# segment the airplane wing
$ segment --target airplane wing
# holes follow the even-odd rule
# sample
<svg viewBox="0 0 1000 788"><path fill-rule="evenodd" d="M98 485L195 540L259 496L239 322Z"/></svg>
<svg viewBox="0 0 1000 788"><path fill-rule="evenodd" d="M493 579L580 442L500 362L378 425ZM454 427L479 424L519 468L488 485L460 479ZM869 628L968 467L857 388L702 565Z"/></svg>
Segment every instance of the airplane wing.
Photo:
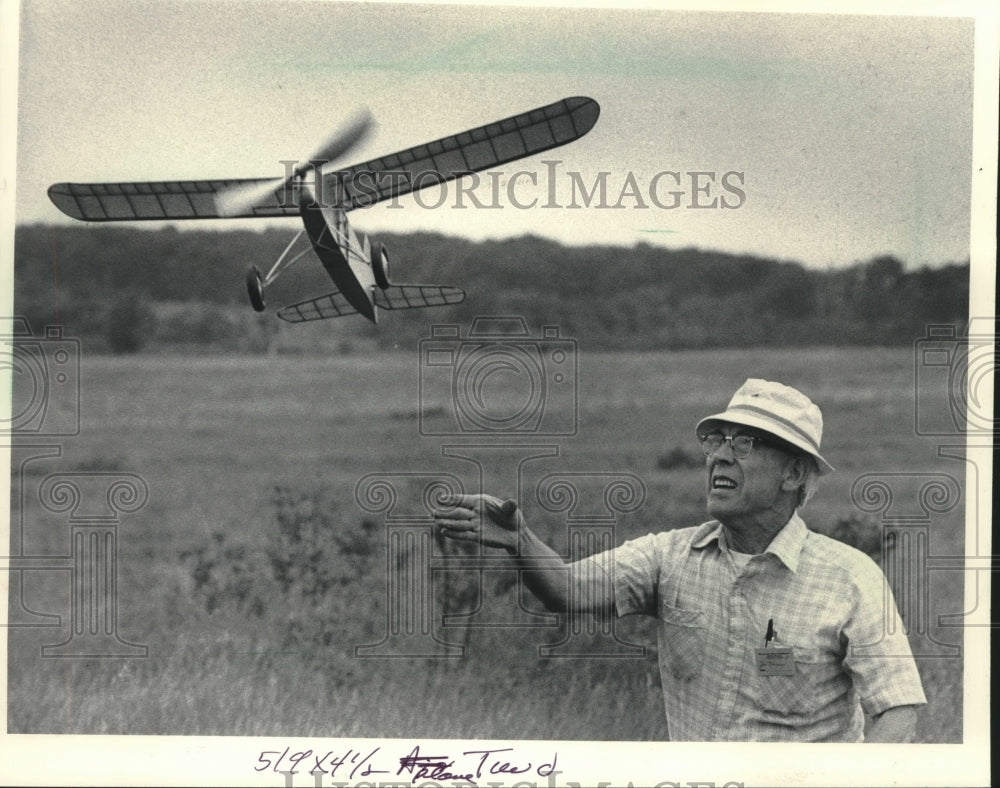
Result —
<svg viewBox="0 0 1000 788"><path fill-rule="evenodd" d="M586 97L571 97L521 114L341 170L323 175L323 199L340 202L345 210L351 210L543 152L571 142L590 131L600 114L598 102ZM57 183L47 190L51 201L64 213L76 219L99 222L112 221L203 219L219 218L214 199L216 192L267 182L270 178L253 179L106 183ZM299 216L297 190L280 188L258 206L235 218Z"/></svg>
<svg viewBox="0 0 1000 788"><path fill-rule="evenodd" d="M48 189L49 199L66 215L79 220L98 222L148 220L206 219L220 218L215 205L215 193L256 184L262 184L274 179L254 179L153 182L93 183L56 183ZM246 215L264 217L296 216L300 213L297 204L290 200L285 200L282 193L276 192L272 201Z"/></svg>
<svg viewBox="0 0 1000 788"><path fill-rule="evenodd" d="M334 195L345 210L368 206L381 201L550 150L582 137L595 125L601 109L595 100L584 97L571 97L537 109L348 168L324 174L324 187L326 195Z"/></svg>
<svg viewBox="0 0 1000 788"><path fill-rule="evenodd" d="M400 284L384 289L374 288L374 301L377 306L389 310L441 306L461 303L467 295L464 291L455 287L435 285L422 285ZM338 317L358 313L338 290L328 294L284 307L277 312L278 317L288 322L294 323Z"/></svg>

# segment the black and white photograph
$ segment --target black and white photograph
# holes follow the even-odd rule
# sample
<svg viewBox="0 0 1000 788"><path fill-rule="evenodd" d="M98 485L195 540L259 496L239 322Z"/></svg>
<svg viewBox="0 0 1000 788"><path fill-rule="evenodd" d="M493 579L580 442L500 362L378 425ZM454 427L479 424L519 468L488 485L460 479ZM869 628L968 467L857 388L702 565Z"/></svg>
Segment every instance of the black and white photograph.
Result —
<svg viewBox="0 0 1000 788"><path fill-rule="evenodd" d="M1000 15L987 3L625 5L300 0L1 0L4 245L0 293L0 452L8 466L3 510L0 785L507 786L989 785L997 157Z"/></svg>

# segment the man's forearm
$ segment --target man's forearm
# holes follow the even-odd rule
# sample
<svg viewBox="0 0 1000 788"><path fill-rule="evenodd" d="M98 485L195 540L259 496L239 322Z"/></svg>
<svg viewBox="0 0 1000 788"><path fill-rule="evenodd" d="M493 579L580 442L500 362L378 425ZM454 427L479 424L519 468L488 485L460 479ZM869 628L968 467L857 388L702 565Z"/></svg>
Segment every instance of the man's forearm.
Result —
<svg viewBox="0 0 1000 788"><path fill-rule="evenodd" d="M915 706L899 706L891 708L874 718L865 736L865 741L871 743L907 743L912 741L915 735L917 716Z"/></svg>
<svg viewBox="0 0 1000 788"><path fill-rule="evenodd" d="M614 605L614 592L608 575L597 566L586 560L569 564L565 563L562 557L540 539L526 527L522 525L519 536L519 553L510 550L528 588L548 609L554 612L565 612L570 609L581 612L610 612Z"/></svg>
<svg viewBox="0 0 1000 788"><path fill-rule="evenodd" d="M519 546L517 552L509 550L521 572L521 576L530 591L552 612L565 612L568 607L568 568L562 557L540 539L525 526L521 526L519 536Z"/></svg>

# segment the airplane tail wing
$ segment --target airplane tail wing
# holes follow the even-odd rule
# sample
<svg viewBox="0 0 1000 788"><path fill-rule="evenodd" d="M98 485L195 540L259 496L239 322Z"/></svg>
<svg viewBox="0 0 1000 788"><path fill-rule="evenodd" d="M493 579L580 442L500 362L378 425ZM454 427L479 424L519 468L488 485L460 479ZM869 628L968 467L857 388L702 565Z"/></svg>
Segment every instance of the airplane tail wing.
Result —
<svg viewBox="0 0 1000 788"><path fill-rule="evenodd" d="M389 310L443 306L461 303L467 295L464 291L456 287L436 285L399 284L384 289L374 288L374 301L377 306ZM338 290L327 294L284 307L277 312L278 317L288 322L295 323L339 317L358 313Z"/></svg>
<svg viewBox="0 0 1000 788"><path fill-rule="evenodd" d="M377 306L390 310L439 306L457 304L463 302L466 296L466 292L456 287L437 285L399 284L383 289L376 288L374 292L374 301Z"/></svg>
<svg viewBox="0 0 1000 788"><path fill-rule="evenodd" d="M297 323L339 317L348 315L357 314L357 311L337 289L325 295L305 300L279 309L276 314L281 319L291 323Z"/></svg>

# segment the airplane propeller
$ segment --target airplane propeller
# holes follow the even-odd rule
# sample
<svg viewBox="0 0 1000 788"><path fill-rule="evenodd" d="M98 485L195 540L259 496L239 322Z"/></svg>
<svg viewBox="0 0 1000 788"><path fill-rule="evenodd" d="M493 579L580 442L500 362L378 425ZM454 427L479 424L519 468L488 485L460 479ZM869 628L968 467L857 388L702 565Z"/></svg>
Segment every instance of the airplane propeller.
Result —
<svg viewBox="0 0 1000 788"><path fill-rule="evenodd" d="M325 166L346 154L362 141L373 125L370 113L362 111L337 130L310 156L300 165L296 167L290 176L221 191L215 195L216 212L222 218L244 215L271 199L275 192L297 179L301 179L311 170L321 171Z"/></svg>

